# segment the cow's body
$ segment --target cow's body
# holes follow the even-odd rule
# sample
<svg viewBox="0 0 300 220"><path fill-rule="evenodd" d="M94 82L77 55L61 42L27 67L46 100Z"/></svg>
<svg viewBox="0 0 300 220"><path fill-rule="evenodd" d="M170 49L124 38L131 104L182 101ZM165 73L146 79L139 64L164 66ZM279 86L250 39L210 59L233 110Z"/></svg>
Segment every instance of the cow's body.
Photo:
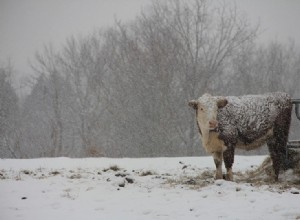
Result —
<svg viewBox="0 0 300 220"><path fill-rule="evenodd" d="M239 148L247 150L251 150L259 147L267 143L272 160L275 173L275 178L278 180L279 168L282 161L282 157L288 137L291 117L292 103L288 94L279 92L277 93L270 93L262 95L250 95L237 97L231 96L226 97L212 96L206 93L196 101L191 101L189 104L196 109L197 115L197 123L199 127L200 135L203 145L207 152L212 153L217 167L216 178L222 178L222 158L224 158L225 165L227 169L227 179L232 180L232 165L234 161L234 149Z"/></svg>

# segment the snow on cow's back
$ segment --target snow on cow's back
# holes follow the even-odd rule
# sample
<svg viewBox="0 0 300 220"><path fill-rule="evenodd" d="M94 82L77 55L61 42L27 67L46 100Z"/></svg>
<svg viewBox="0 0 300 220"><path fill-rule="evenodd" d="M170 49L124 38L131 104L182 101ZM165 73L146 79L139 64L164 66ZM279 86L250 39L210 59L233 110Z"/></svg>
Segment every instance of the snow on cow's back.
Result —
<svg viewBox="0 0 300 220"><path fill-rule="evenodd" d="M232 96L226 96L228 103L225 108L219 109L219 113L218 116L220 116L219 120L226 118L226 120L231 119L233 124L238 124L243 126L249 126L254 129L258 129L262 124L266 124L266 122L271 122L275 120L280 110L288 106L290 102L291 98L287 93L279 92L269 93L259 95Z"/></svg>
<svg viewBox="0 0 300 220"><path fill-rule="evenodd" d="M226 97L228 104L223 108L218 110L218 115L217 119L219 123L220 130L221 136L230 138L237 137L242 142L246 143L250 143L267 134L267 133L271 134L275 122L284 114L291 114L285 112L291 110L291 100L289 95L285 93L279 92L274 93L269 93L261 95L247 95L238 97L230 96Z"/></svg>
<svg viewBox="0 0 300 220"><path fill-rule="evenodd" d="M285 104L291 100L290 96L286 93L280 92L276 92L272 93L268 93L259 95L254 95L234 96L227 96L228 103L231 103L233 106L241 108L246 108L249 110L253 110L253 109L257 110L262 109L260 110L265 110L264 106L265 107L269 108L271 107L280 106Z"/></svg>

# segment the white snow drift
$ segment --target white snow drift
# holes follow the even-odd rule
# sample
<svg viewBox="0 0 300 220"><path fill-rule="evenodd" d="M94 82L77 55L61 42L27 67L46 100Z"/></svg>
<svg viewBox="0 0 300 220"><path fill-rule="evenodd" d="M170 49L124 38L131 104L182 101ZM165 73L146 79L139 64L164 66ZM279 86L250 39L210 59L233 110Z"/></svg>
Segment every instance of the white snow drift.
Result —
<svg viewBox="0 0 300 220"><path fill-rule="evenodd" d="M213 160L209 157L193 158L164 158L142 159L110 159L106 158L92 159L71 159L67 158L18 160L4 159L0 160L0 218L5 220L16 219L28 220L37 219L51 220L68 219L76 220L87 219L91 220L96 219L138 219L237 219L300 219L300 191L295 185L288 187L285 181L292 172L287 172L280 175L280 182L276 183L257 185L243 181L229 182L222 180L215 181L213 178L214 166ZM265 156L236 156L235 171L243 174L248 170L254 169L264 161ZM202 184L198 184L200 179Z"/></svg>

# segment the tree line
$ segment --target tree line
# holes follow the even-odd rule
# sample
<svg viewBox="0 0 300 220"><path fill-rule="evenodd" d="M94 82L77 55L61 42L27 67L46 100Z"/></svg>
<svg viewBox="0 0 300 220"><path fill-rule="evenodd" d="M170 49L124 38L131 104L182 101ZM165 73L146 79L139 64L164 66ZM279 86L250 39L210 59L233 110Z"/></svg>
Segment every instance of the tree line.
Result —
<svg viewBox="0 0 300 220"><path fill-rule="evenodd" d="M294 97L300 97L300 50L291 42L287 43L271 42L264 46L256 42L259 38L259 25L252 25L246 17L233 5L228 5L223 2L216 4L206 0L181 1L176 0L154 1L129 23L123 23L117 19L114 26L104 29L99 29L83 37L70 36L59 50L54 50L51 45L47 45L37 53L31 64L36 76L31 86L31 93L23 100L19 100L9 78L13 68L3 65L0 69L0 109L0 156L20 158L65 156L78 157L97 156L120 157L192 156L206 154L201 146L194 113L187 104L190 99L194 99L207 92L217 95L237 95L279 91L286 91Z"/></svg>

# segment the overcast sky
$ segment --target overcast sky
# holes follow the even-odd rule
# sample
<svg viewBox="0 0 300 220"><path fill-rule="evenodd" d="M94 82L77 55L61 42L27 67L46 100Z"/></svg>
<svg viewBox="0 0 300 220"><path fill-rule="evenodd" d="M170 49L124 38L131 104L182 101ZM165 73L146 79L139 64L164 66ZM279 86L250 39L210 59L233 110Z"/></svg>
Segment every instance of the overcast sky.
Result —
<svg viewBox="0 0 300 220"><path fill-rule="evenodd" d="M89 33L99 27L112 25L115 17L122 20L129 20L133 19L143 6L148 4L151 0L0 0L0 64L5 63L9 57L16 72L19 76L29 75L31 70L28 64L28 59L32 59L35 52L43 47L43 45L51 42L56 48L63 44L68 36ZM272 40L287 41L291 36L299 47L300 43L300 0L236 0L237 5L240 10L244 11L253 23L260 21L263 32L260 37L262 42L267 42ZM224 0L227 1L235 1L233 0Z"/></svg>

